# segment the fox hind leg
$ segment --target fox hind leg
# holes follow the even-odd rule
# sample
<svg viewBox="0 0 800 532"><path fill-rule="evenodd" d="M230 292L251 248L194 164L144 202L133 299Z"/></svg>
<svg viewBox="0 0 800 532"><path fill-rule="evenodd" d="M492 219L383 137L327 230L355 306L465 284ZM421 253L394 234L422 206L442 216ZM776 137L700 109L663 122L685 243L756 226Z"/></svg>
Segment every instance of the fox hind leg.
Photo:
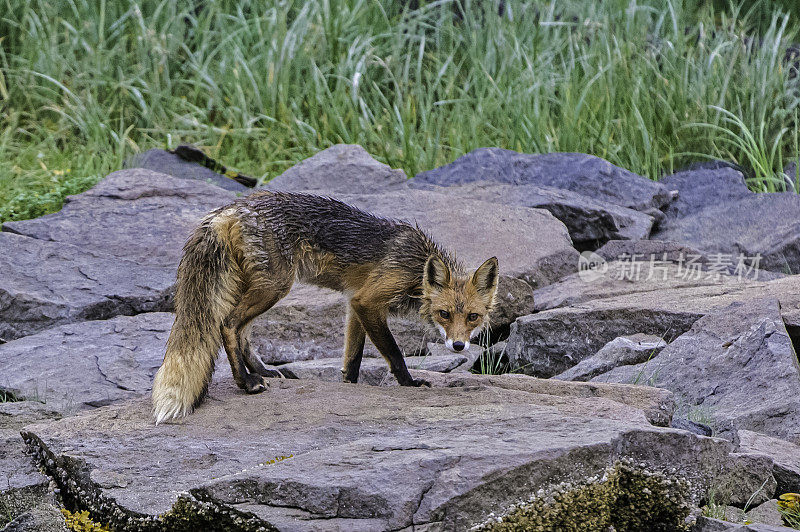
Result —
<svg viewBox="0 0 800 532"><path fill-rule="evenodd" d="M347 315L347 319L342 372L343 378L343 382L350 383L356 383L358 379L363 353L365 343L366 333L353 309L349 307Z"/></svg>
<svg viewBox="0 0 800 532"><path fill-rule="evenodd" d="M222 327L223 344L230 363L234 379L237 385L249 393L257 393L266 389L266 384L263 379L262 372L271 373L251 351L247 334L249 330L248 326L255 318L269 309L287 294L291 286L291 282L278 284L274 283L265 283L248 289L239 302L224 321Z"/></svg>

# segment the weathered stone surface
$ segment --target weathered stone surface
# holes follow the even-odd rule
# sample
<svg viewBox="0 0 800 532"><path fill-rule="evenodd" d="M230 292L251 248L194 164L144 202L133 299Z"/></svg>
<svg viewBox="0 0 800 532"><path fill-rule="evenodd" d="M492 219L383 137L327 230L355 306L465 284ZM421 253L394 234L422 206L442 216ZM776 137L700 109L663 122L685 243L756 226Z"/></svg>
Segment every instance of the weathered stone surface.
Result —
<svg viewBox="0 0 800 532"><path fill-rule="evenodd" d="M266 187L272 190L297 192L303 191L326 195L380 193L392 190L402 190L407 188L407 177L401 169L394 169L377 161L361 146L340 144L332 146L297 164L270 181Z"/></svg>
<svg viewBox="0 0 800 532"><path fill-rule="evenodd" d="M696 213L706 208L737 200L754 195L748 188L741 172L731 167L724 166L715 168L698 168L682 171L662 178L659 182L670 190L677 190L678 194L676 199L670 203L664 211L667 219L661 224L668 224L675 219Z"/></svg>
<svg viewBox="0 0 800 532"><path fill-rule="evenodd" d="M481 181L442 187L431 185L429 190L444 193L456 198L474 198L504 205L514 205L547 210L566 226L573 242L578 249L595 249L600 245L611 239L630 239L635 240L646 239L649 235L654 222L653 216L611 203L595 200L589 197L568 190L545 186L531 185L514 185Z"/></svg>
<svg viewBox="0 0 800 532"><path fill-rule="evenodd" d="M767 455L774 460L774 473L777 483L776 494L800 492L800 446L794 444L784 440L747 430L738 430L740 449L744 452L754 453Z"/></svg>
<svg viewBox="0 0 800 532"><path fill-rule="evenodd" d="M642 211L662 208L670 202L671 196L667 188L660 184L613 165L598 157L577 153L523 154L499 148L479 148L442 167L418 174L411 182L411 186L430 184L445 186L481 181L487 181L519 185L530 184L565 189L594 199Z"/></svg>
<svg viewBox="0 0 800 532"><path fill-rule="evenodd" d="M744 513L745 520L752 523L764 524L769 525L783 527L783 523L780 512L779 512L776 499L772 499ZM780 493L777 489L775 493Z"/></svg>
<svg viewBox="0 0 800 532"><path fill-rule="evenodd" d="M753 194L738 200L710 206L697 212L669 222L653 233L653 238L682 242L710 253L719 253L727 255L753 257L760 255L760 268L790 274L800 273L800 203L800 196L795 193L790 193Z"/></svg>
<svg viewBox="0 0 800 532"><path fill-rule="evenodd" d="M231 202L236 194L200 181L181 179L145 169L130 169L112 173L91 189L81 194L68 197L61 211L35 219L3 223L3 230L43 240L74 245L86 252L121 258L135 262L140 265L161 265L169 268L174 282L174 272L182 254L182 247L194 227L208 211ZM133 269L120 264L119 269L131 276Z"/></svg>
<svg viewBox="0 0 800 532"><path fill-rule="evenodd" d="M657 265L667 262L675 264L681 272L700 270L706 278L709 274L724 273L742 279L759 280L766 281L784 277L784 274L758 269L748 258L740 262L738 257L731 259L714 254L708 254L692 247L675 242L651 239L638 241L626 240L617 240L609 241L599 249L595 253L607 261L645 262L649 268L650 263Z"/></svg>
<svg viewBox="0 0 800 532"><path fill-rule="evenodd" d="M735 278L716 284L701 286L671 286L658 281L621 282L613 278L586 283L576 275L550 287L535 291L537 308L559 307L519 319L512 325L506 352L514 366L536 376L549 377L565 371L582 360L594 354L604 345L618 336L639 333L651 334L663 337L668 341L686 332L695 321L706 314L736 302L742 302L765 297L772 297L780 300L780 310L787 324L795 331L800 320L800 277L790 276L767 282L740 282Z"/></svg>
<svg viewBox="0 0 800 532"><path fill-rule="evenodd" d="M173 176L179 178L203 181L224 189L235 192L247 193L250 189L244 185L199 164L187 161L175 154L161 149L152 149L142 153L134 155L125 162L124 168L141 168Z"/></svg>
<svg viewBox="0 0 800 532"><path fill-rule="evenodd" d="M670 424L670 427L688 431L700 435L709 437L713 435L713 430L707 425L689 420L684 418L673 417Z"/></svg>
<svg viewBox="0 0 800 532"><path fill-rule="evenodd" d="M20 429L24 426L35 422L60 418L60 414L47 405L39 402L30 401L0 402L0 493L10 490L15 490L46 486L48 482L47 478L42 475L29 456L24 451L24 445L19 433Z"/></svg>
<svg viewBox="0 0 800 532"><path fill-rule="evenodd" d="M796 529L781 526L765 524L761 523L739 524L701 516L698 519L696 525L692 528L692 532L791 532Z"/></svg>
<svg viewBox="0 0 800 532"><path fill-rule="evenodd" d="M578 270L578 257L565 226L546 211L512 206L499 208L497 204L470 199L459 200L457 208L454 208L453 199L445 194L422 190L407 191L368 195L340 196L342 200L364 210L389 218L401 219L417 224L431 235L437 243L450 250L469 268L476 268L490 257L497 256L501 274L523 280L534 286L543 286Z"/></svg>
<svg viewBox="0 0 800 532"><path fill-rule="evenodd" d="M757 299L742 303L736 303L707 315L697 321L688 332L677 338L658 355L642 364L618 367L593 379L594 382L646 383L672 390L688 407L701 405L709 410L717 427L717 434L734 438L736 429L747 429L779 437L796 443L800 441L800 377L796 355L780 315L778 300L772 299Z"/></svg>
<svg viewBox="0 0 800 532"><path fill-rule="evenodd" d="M328 382L342 382L342 357L293 362L276 368L286 377L297 379L316 379ZM436 356L419 356L405 357L406 364L409 369L418 369L446 373L468 364L469 360L468 355L452 353L440 354ZM388 365L383 359L369 358L362 360L359 376L359 382L376 386L393 386L397 385L396 379L390 374Z"/></svg>
<svg viewBox="0 0 800 532"><path fill-rule="evenodd" d="M652 292L671 293L678 289L697 289L698 293L704 288L710 291L725 291L744 286L745 279L719 272L709 272L704 269L683 266L669 262L658 264L659 258L651 265L649 258L645 261L618 261L608 262L603 269L589 272L583 271L568 276L553 284L534 290L535 307L538 311L568 306L577 306L590 301Z"/></svg>
<svg viewBox="0 0 800 532"><path fill-rule="evenodd" d="M161 266L118 258L88 251L86 247L36 239L0 231L0 270L4 275L0 279L0 337L7 341L40 331L56 325L96 319L105 319L116 315L167 310L171 305L174 272Z"/></svg>
<svg viewBox="0 0 800 532"><path fill-rule="evenodd" d="M633 459L644 468L671 473L688 481L692 499L699 501L707 491L710 477L735 487L734 502L740 504L770 478L772 463L767 457L741 457L732 453L732 443L650 425L638 407L611 400L606 391L644 394L643 389L551 381L545 384L554 390L568 390L566 395L526 391L525 377L458 375L413 371L416 377L429 379L435 388L375 387L280 379L264 394L246 395L228 387L212 386L211 399L187 419L153 427L148 400L140 399L78 415L66 421L28 427L24 434L62 490L101 521L129 525L151 516L166 524L176 517L172 507L181 496L180 518L196 526L234 528L233 512L240 522L303 530L399 529L412 526L432 530L462 529L559 482L578 482L600 474L621 459ZM117 479L101 485L91 479Z"/></svg>
<svg viewBox="0 0 800 532"><path fill-rule="evenodd" d="M3 373L0 388L11 390L16 396L44 401L48 407L62 414L70 414L82 409L92 408L148 393L155 373L163 359L166 342L174 317L169 313L147 313L134 316L123 316L101 321L91 321L61 326L0 345L0 357L3 361Z"/></svg>
<svg viewBox="0 0 800 532"><path fill-rule="evenodd" d="M667 344L661 337L642 334L636 334L616 338L604 346L594 355L586 359L564 372L553 377L562 380L586 381L619 366L637 364L645 361L657 355Z"/></svg>

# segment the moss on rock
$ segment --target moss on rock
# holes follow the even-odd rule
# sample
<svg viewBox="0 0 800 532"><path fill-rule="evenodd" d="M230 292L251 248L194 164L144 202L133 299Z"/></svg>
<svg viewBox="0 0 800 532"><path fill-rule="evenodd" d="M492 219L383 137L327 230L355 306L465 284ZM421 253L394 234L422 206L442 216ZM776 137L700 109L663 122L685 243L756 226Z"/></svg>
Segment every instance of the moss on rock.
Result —
<svg viewBox="0 0 800 532"><path fill-rule="evenodd" d="M569 483L559 484L548 491L540 490L528 501L511 508L505 515L485 523L477 529L483 532L543 531L551 530L576 531L608 531L611 526L613 530L644 530L659 531L686 530L689 526L688 518L692 508L689 483L685 479L671 478L659 472L652 472L626 461L622 461L607 469L604 477L591 479L580 485Z"/></svg>

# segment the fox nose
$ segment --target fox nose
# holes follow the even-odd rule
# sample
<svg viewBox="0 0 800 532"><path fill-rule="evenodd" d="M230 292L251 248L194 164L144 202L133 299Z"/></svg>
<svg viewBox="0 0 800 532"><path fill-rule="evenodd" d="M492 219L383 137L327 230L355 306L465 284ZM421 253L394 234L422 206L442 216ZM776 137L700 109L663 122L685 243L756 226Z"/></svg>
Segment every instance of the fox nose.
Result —
<svg viewBox="0 0 800 532"><path fill-rule="evenodd" d="M456 351L460 351L464 349L465 345L465 343L461 341L456 341L454 342L453 343L453 349Z"/></svg>

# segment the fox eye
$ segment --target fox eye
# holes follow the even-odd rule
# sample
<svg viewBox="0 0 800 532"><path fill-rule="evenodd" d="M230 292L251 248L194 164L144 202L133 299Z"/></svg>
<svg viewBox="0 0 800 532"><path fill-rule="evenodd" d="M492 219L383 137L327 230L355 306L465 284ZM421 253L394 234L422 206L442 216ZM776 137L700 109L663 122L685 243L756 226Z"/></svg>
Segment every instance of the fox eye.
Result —
<svg viewBox="0 0 800 532"><path fill-rule="evenodd" d="M468 321L473 322L471 321L476 321L479 317L480 316L476 313L469 313L467 317Z"/></svg>
<svg viewBox="0 0 800 532"><path fill-rule="evenodd" d="M441 318L446 319L450 319L450 314L448 311L444 310L439 310L439 314Z"/></svg>

